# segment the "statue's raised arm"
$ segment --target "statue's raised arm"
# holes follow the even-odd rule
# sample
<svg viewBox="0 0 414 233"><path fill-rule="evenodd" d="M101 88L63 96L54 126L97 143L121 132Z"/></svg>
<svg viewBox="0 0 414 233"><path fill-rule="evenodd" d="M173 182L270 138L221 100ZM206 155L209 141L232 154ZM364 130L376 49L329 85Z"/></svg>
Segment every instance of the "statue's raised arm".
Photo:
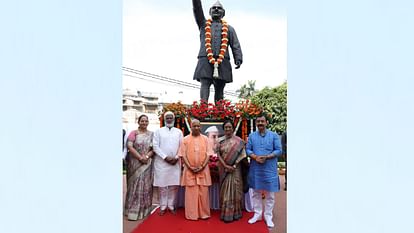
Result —
<svg viewBox="0 0 414 233"><path fill-rule="evenodd" d="M204 15L202 7L201 0L192 0L193 6L193 11L196 22L199 28L200 29L204 24L206 20Z"/></svg>

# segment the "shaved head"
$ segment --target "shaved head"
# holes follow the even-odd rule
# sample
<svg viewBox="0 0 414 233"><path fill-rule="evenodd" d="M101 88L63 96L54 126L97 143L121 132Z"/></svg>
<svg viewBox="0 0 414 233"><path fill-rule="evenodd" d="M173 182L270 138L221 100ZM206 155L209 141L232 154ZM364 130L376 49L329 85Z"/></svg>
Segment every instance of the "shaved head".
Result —
<svg viewBox="0 0 414 233"><path fill-rule="evenodd" d="M191 122L191 134L194 136L199 136L200 134L200 121L197 119L193 119Z"/></svg>
<svg viewBox="0 0 414 233"><path fill-rule="evenodd" d="M201 122L197 119L193 119L191 122L191 126L192 125L195 123L201 124L199 123Z"/></svg>

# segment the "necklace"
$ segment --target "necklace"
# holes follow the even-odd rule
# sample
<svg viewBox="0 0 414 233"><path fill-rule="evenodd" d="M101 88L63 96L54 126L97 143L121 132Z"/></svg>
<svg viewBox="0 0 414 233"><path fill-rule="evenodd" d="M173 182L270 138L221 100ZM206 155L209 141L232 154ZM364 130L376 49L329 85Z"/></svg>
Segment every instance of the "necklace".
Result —
<svg viewBox="0 0 414 233"><path fill-rule="evenodd" d="M213 51L211 47L211 27L212 21L213 20L209 19L206 21L205 32L205 46L209 63L213 64L214 66L213 78L217 78L219 77L218 72L218 67L222 62L228 46L228 40L227 36L228 32L228 27L227 23L223 20L221 20L222 27L221 40L221 47L219 55L217 61L214 57Z"/></svg>

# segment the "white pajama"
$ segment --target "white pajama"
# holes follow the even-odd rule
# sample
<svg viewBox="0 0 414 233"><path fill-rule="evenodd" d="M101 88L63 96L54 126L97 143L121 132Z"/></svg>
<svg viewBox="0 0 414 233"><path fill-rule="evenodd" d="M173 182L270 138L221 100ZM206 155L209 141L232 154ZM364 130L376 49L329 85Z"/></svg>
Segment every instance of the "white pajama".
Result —
<svg viewBox="0 0 414 233"><path fill-rule="evenodd" d="M253 190L252 201L253 210L257 216L262 216L263 208L262 192L264 192L265 196L264 217L271 220L273 217L273 210L275 203L275 192L270 192L263 190Z"/></svg>
<svg viewBox="0 0 414 233"><path fill-rule="evenodd" d="M171 210L175 209L175 205L178 191L178 186L174 185L175 186L159 187L160 205L161 210L165 210L167 207Z"/></svg>

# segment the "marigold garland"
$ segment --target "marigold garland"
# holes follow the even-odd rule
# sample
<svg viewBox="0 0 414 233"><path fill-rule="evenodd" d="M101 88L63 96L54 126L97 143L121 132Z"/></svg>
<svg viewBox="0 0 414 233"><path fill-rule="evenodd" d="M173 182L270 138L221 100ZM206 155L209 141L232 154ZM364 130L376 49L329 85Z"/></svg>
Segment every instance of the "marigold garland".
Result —
<svg viewBox="0 0 414 233"><path fill-rule="evenodd" d="M245 142L247 139L247 132L248 134L247 129L248 131L247 126L247 120L248 119L244 118L242 120L242 133L241 137Z"/></svg>
<svg viewBox="0 0 414 233"><path fill-rule="evenodd" d="M236 118L235 118L233 123L234 123L233 127L236 129L239 119L237 116Z"/></svg>
<svg viewBox="0 0 414 233"><path fill-rule="evenodd" d="M180 118L181 120L181 125L182 125L181 129L183 134L185 134L185 123L184 118Z"/></svg>
<svg viewBox="0 0 414 233"><path fill-rule="evenodd" d="M221 41L221 47L219 55L217 61L214 57L213 51L211 45L212 40L211 37L211 27L212 21L213 20L209 19L206 21L205 32L205 49L206 47L207 57L209 62L214 65L215 69L221 64L223 60L228 47L228 37L227 39L228 31L228 25L226 21L222 20L221 21L222 26Z"/></svg>

